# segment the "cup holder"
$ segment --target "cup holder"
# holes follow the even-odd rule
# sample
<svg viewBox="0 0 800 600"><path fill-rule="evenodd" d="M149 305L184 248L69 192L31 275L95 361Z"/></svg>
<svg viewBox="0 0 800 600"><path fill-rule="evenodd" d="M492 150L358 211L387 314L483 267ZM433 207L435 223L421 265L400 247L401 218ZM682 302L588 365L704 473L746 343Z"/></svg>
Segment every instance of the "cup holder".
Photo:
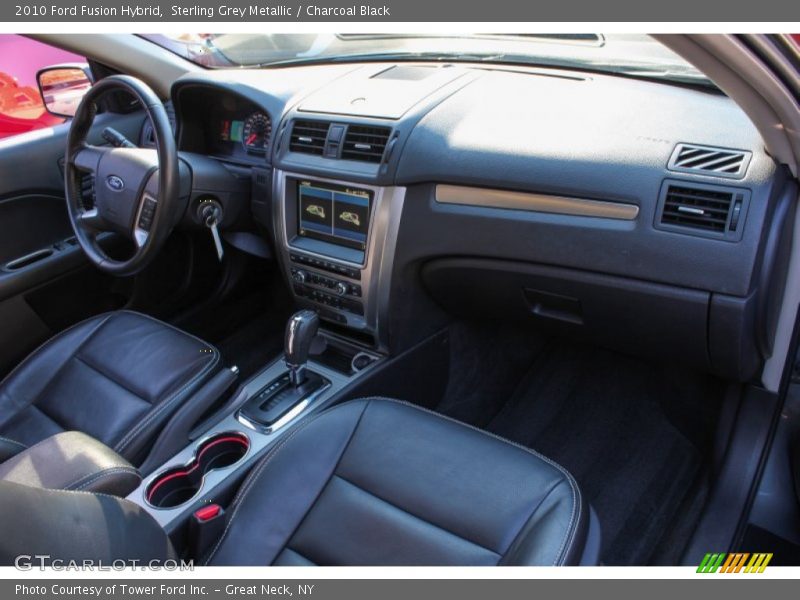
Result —
<svg viewBox="0 0 800 600"><path fill-rule="evenodd" d="M152 507L163 509L171 508L181 505L195 496L201 489L205 475L213 470L228 467L237 463L246 455L250 443L247 436L240 432L230 431L217 434L203 441L197 448L194 459L187 465L165 470L152 480L146 489L145 498Z"/></svg>

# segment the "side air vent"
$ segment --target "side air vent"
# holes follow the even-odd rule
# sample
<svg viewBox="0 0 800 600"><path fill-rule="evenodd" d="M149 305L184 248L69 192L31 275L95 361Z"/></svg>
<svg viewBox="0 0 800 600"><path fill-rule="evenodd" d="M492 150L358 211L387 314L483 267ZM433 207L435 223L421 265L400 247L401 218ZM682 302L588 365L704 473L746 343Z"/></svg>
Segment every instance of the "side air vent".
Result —
<svg viewBox="0 0 800 600"><path fill-rule="evenodd" d="M673 153L668 164L668 169L675 171L696 173L715 176L740 179L744 176L752 154L748 151L724 149L688 144L678 144Z"/></svg>
<svg viewBox="0 0 800 600"><path fill-rule="evenodd" d="M750 194L745 189L688 185L682 182L667 182L662 192L659 214L657 225L664 229L680 229L687 233L734 240L740 240Z"/></svg>
<svg viewBox="0 0 800 600"><path fill-rule="evenodd" d="M326 140L330 126L329 122L310 120L298 120L294 122L290 138L290 151L323 156L324 153Z"/></svg>
<svg viewBox="0 0 800 600"><path fill-rule="evenodd" d="M392 130L386 127L355 125L350 125L345 136L341 154L342 159L377 163L381 162Z"/></svg>

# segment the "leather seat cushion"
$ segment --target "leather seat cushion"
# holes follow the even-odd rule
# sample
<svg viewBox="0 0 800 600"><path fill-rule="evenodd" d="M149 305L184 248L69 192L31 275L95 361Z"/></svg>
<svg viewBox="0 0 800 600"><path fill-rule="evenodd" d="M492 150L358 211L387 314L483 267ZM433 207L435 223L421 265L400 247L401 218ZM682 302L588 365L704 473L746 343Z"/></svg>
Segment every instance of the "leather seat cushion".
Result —
<svg viewBox="0 0 800 600"><path fill-rule="evenodd" d="M128 460L136 459L146 442L188 395L219 367L219 352L201 340L157 320L135 312L118 311L91 318L54 337L33 353L0 384L0 435L25 445L31 445L65 430L81 431L113 448Z"/></svg>
<svg viewBox="0 0 800 600"><path fill-rule="evenodd" d="M588 512L574 479L561 467L530 450L414 406L384 399L351 401L311 418L289 434L253 470L232 504L227 530L208 556L209 564L236 565L301 564L348 565L556 565L577 563L585 541Z"/></svg>

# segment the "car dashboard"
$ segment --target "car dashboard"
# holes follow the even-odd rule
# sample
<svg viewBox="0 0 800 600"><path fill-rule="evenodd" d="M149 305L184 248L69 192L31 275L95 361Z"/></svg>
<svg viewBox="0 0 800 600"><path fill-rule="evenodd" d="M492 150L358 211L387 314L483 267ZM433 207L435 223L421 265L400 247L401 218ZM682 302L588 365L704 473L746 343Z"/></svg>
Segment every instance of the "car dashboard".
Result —
<svg viewBox="0 0 800 600"><path fill-rule="evenodd" d="M172 100L180 151L207 156L250 184L245 195L218 194L220 203L240 203L232 212L247 212L271 245L296 303L317 309L330 331L379 352L396 355L436 331L453 316L490 316L532 323L629 352L667 358L735 380L751 380L771 351L788 254L792 183L766 153L756 129L731 99L708 90L578 71L464 64L370 63L302 66L257 70L225 70L186 75L173 85Z"/></svg>

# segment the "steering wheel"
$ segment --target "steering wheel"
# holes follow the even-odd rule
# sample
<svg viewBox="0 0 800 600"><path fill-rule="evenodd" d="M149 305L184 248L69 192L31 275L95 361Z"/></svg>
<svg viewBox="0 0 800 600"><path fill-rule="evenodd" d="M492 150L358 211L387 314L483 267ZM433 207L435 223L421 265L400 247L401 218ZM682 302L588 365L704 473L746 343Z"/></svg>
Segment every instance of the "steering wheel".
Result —
<svg viewBox="0 0 800 600"><path fill-rule="evenodd" d="M175 214L179 204L180 186L179 161L175 139L164 105L150 87L140 80L129 76L115 75L101 79L85 95L77 109L69 130L65 160L65 193L69 217L77 240L89 260L101 270L115 275L124 276L137 273L149 264L163 245L175 223ZM152 124L156 149L96 146L87 144L87 137L97 112L97 101L102 95L114 91L125 91L138 100ZM133 255L126 260L117 260L108 256L97 241L102 232L114 232L124 235L134 243ZM94 206L86 206L81 191L81 178L87 174L94 177Z"/></svg>

